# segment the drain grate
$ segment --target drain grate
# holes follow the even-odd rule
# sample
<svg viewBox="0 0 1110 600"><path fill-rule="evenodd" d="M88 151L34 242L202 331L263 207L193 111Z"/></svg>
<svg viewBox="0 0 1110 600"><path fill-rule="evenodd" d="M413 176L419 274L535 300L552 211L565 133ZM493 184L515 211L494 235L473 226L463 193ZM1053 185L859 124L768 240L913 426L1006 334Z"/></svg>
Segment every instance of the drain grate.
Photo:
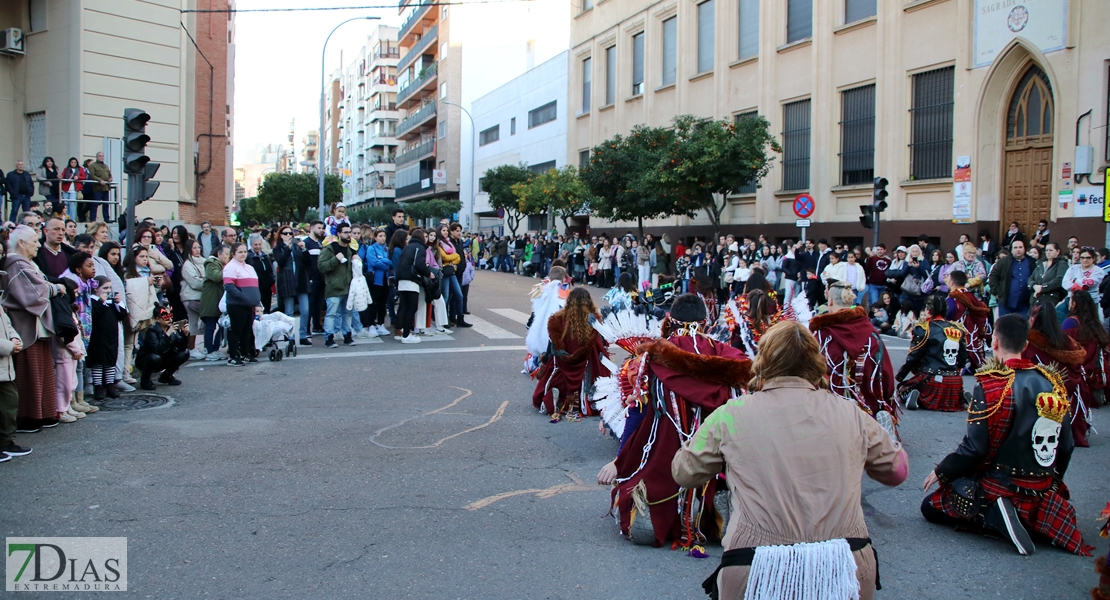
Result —
<svg viewBox="0 0 1110 600"><path fill-rule="evenodd" d="M150 409L164 406L171 403L170 398L164 396L151 394L127 394L122 395L118 398L108 398L94 403L102 410L107 411L128 411Z"/></svg>

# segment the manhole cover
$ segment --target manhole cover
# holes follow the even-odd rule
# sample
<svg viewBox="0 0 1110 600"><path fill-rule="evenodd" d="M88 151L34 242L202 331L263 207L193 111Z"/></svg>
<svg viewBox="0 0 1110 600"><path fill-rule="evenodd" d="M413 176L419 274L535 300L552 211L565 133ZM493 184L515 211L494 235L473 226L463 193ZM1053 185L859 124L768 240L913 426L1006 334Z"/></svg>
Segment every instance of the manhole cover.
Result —
<svg viewBox="0 0 1110 600"><path fill-rule="evenodd" d="M148 409L160 407L170 404L171 402L170 398L164 396L151 394L129 394L122 395L118 398L106 398L100 401L95 401L95 403L101 410L108 411L127 411Z"/></svg>

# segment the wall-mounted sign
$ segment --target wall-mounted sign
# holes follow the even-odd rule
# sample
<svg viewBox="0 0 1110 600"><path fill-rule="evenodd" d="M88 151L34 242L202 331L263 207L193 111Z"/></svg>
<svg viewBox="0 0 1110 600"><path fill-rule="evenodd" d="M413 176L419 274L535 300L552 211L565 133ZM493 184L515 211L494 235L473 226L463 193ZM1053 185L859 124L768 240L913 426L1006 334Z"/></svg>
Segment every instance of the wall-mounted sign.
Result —
<svg viewBox="0 0 1110 600"><path fill-rule="evenodd" d="M1044 53L1064 49L1066 40L1068 0L975 0L974 49L973 61L976 68L990 65L1013 39L1019 37L1026 39Z"/></svg>

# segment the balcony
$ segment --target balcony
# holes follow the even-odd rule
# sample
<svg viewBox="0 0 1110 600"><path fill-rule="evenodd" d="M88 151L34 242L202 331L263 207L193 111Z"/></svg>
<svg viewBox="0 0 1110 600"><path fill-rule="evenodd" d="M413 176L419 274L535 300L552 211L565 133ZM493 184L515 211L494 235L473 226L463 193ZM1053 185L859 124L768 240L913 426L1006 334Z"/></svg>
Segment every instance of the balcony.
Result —
<svg viewBox="0 0 1110 600"><path fill-rule="evenodd" d="M417 77L411 81L404 87L400 89L397 95L397 104L403 107L405 100L413 96L415 93L424 88L427 83L435 81L437 76L438 67L438 63L433 63L418 72Z"/></svg>
<svg viewBox="0 0 1110 600"><path fill-rule="evenodd" d="M398 34L398 41L404 40L407 35L412 32L416 24L420 23L422 19L427 16L431 7L432 0L424 0L418 4L414 3L409 5L415 7L414 13L402 24ZM402 9L404 8L404 4L402 4Z"/></svg>
<svg viewBox="0 0 1110 600"><path fill-rule="evenodd" d="M438 25L435 25L425 32L423 36L401 59L398 63L398 70L401 70L410 64L426 50L430 45L434 43L437 38L438 30Z"/></svg>
<svg viewBox="0 0 1110 600"><path fill-rule="evenodd" d="M431 183L432 173L429 171L420 173L421 180L413 184L397 187L395 191L395 198L398 200L405 198L410 198L434 193L436 189L436 185Z"/></svg>
<svg viewBox="0 0 1110 600"><path fill-rule="evenodd" d="M380 146L390 147L394 147L398 145L395 132L386 131L385 132L373 133L371 135L367 140L365 146L367 149Z"/></svg>
<svg viewBox="0 0 1110 600"><path fill-rule="evenodd" d="M416 128L426 122L437 114L437 103L433 101L426 104L417 111L399 122L396 128L397 137L404 139L405 133Z"/></svg>
<svg viewBox="0 0 1110 600"><path fill-rule="evenodd" d="M373 54L373 60L376 61L380 59L396 59L400 57L400 48L396 46L391 46L387 48L383 48L379 47Z"/></svg>
<svg viewBox="0 0 1110 600"><path fill-rule="evenodd" d="M425 157L435 153L435 140L433 139L412 147L408 150L397 155L395 164L399 166L415 162Z"/></svg>

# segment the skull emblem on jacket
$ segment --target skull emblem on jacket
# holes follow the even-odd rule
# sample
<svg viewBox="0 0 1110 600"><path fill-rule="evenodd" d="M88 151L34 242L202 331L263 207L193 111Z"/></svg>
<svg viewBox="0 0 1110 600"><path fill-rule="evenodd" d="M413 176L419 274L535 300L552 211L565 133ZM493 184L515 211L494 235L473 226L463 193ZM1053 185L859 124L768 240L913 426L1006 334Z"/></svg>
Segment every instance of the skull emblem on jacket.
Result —
<svg viewBox="0 0 1110 600"><path fill-rule="evenodd" d="M1055 460L1061 427L1061 423L1040 416L1034 424L1032 434L1033 450L1038 464L1045 467L1051 466Z"/></svg>
<svg viewBox="0 0 1110 600"><path fill-rule="evenodd" d="M957 340L945 339L943 346L943 355L946 363L951 366L955 366L957 362L959 347L959 341Z"/></svg>

